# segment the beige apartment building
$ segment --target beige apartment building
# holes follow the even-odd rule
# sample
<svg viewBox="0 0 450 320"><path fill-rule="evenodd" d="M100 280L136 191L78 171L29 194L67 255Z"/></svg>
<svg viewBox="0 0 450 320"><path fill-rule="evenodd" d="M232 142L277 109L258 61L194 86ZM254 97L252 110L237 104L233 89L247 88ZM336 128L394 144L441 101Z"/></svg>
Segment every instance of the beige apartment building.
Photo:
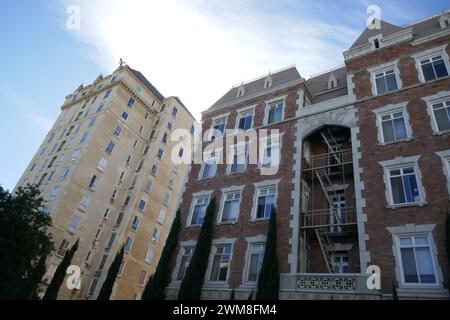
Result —
<svg viewBox="0 0 450 320"><path fill-rule="evenodd" d="M50 281L65 252L79 239L79 247L71 263L81 268L81 288L70 290L63 283L58 299L96 299L109 267L121 246L125 245L125 256L110 299L139 299L150 274L154 272L179 203L189 165L172 161L172 153L181 160L184 151L179 141L171 141L171 133L177 129L185 129L187 140L192 135L195 119L177 97L165 97L139 72L122 63L111 75L106 77L99 76L91 85L79 87L73 94L68 95L61 109L61 113L20 180L17 186L32 184L39 187L46 202L45 210L52 217L53 223L51 230L56 249L47 261L46 281Z"/></svg>

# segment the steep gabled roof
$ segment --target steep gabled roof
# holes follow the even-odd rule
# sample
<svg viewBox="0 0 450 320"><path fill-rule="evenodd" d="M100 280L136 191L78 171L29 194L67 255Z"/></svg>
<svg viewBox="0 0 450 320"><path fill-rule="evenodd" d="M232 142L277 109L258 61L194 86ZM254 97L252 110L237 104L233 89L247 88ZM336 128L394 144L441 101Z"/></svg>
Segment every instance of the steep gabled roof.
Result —
<svg viewBox="0 0 450 320"><path fill-rule="evenodd" d="M350 49L352 49L368 42L369 38L370 38L379 34L383 34L383 38L389 35L399 31L403 29L404 28L389 23L382 20L380 20L380 25L381 29L372 29L366 28L364 31L351 47Z"/></svg>
<svg viewBox="0 0 450 320"><path fill-rule="evenodd" d="M163 95L148 81L142 73L138 71L131 68L130 67L131 72L144 84L147 89L151 92L161 101L165 99Z"/></svg>
<svg viewBox="0 0 450 320"><path fill-rule="evenodd" d="M336 98L342 96L347 95L347 71L346 66L344 66L316 75L314 75L305 82L309 90L313 97L313 103L317 103L328 100ZM332 73L337 81L337 87L335 88L328 89L328 81L331 75Z"/></svg>
<svg viewBox="0 0 450 320"><path fill-rule="evenodd" d="M301 80L302 78L299 73L295 66L288 68L271 74L272 84L270 88L265 88L264 84L266 76L260 78L256 80L243 84L245 91L244 95L241 97L237 97L237 92L240 86L234 87L230 90L207 110L206 112L211 110L219 106L223 105L228 104L241 99L245 99L245 97L252 96L274 88L280 87L284 85L294 81Z"/></svg>

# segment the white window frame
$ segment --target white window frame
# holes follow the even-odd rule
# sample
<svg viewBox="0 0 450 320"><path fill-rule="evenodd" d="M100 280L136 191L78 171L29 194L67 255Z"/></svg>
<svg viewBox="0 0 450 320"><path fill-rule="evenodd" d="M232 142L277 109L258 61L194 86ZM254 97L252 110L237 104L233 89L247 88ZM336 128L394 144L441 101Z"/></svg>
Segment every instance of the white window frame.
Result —
<svg viewBox="0 0 450 320"><path fill-rule="evenodd" d="M152 248L151 247L149 248L148 249L146 253L145 260L144 260L147 264L151 264L153 260L154 254L154 252Z"/></svg>
<svg viewBox="0 0 450 320"><path fill-rule="evenodd" d="M260 190L267 187L274 186L275 188L274 205L276 209L277 207L278 191L279 183L282 179L279 179L275 180L267 180L259 182L252 184L254 185L254 189L253 204L251 214L251 221L266 221L270 219L270 216L266 218L256 218L257 210L258 205L257 202L259 196Z"/></svg>
<svg viewBox="0 0 450 320"><path fill-rule="evenodd" d="M130 229L134 232L138 232L140 225L142 221L142 219L138 213L137 215L135 215L131 223ZM134 221L136 219L137 219L137 223L135 226Z"/></svg>
<svg viewBox="0 0 450 320"><path fill-rule="evenodd" d="M239 132L239 123L243 113L251 113L252 115L252 124L250 128L246 130L248 131L252 130L255 126L255 111L256 105L251 105L253 106L248 106L237 110L236 113L237 113L235 127L235 132ZM244 132L246 131L242 131L240 132Z"/></svg>
<svg viewBox="0 0 450 320"><path fill-rule="evenodd" d="M433 231L436 225L432 224L424 225L406 224L406 225L395 227L388 227L387 230L392 234L392 250L395 260L395 270L396 280L398 281L400 289L412 290L423 289L443 289L443 275L442 270L439 264L437 247L433 235ZM425 236L428 238L432 259L436 280L436 284L419 284L405 283L404 278L400 247L399 242L399 238L404 237L417 237L419 236Z"/></svg>
<svg viewBox="0 0 450 320"><path fill-rule="evenodd" d="M279 155L279 159L278 167L281 163L282 148L284 132L282 133L277 135L277 138L274 138L270 135L262 137L259 140L259 148L258 165L258 169L263 170L267 170L274 167L273 163L271 161L271 166L269 167L264 167L262 161L264 157L268 144L270 140L271 148L276 147L278 148ZM272 153L273 155L273 150Z"/></svg>
<svg viewBox="0 0 450 320"><path fill-rule="evenodd" d="M131 253L132 248L134 243L134 237L129 236L128 235L127 240L129 239L131 239L131 243L129 248L127 251L126 246L127 241L125 243L124 248L124 252L127 253Z"/></svg>
<svg viewBox="0 0 450 320"><path fill-rule="evenodd" d="M398 91L399 90L403 87L403 84L400 75L400 71L398 67L398 65L399 59L394 61L393 61L383 64L370 68L367 69L371 75L372 93L373 96L387 94ZM395 75L397 85L397 89L395 90L389 91L382 93L378 93L378 91L376 83L376 75L380 73L385 73L392 70L393 70Z"/></svg>
<svg viewBox="0 0 450 320"><path fill-rule="evenodd" d="M269 125L273 125L278 124L284 121L285 119L286 103L286 99L287 95L283 95L285 96L279 96L275 98L268 100L265 101L265 105L266 105L265 109L264 120L264 124L265 126ZM282 101L283 103L282 119L278 122L273 122L275 123L268 124L269 110L272 105L278 101Z"/></svg>
<svg viewBox="0 0 450 320"><path fill-rule="evenodd" d="M211 196L213 192L213 190L206 190L208 191L204 191L198 192L193 194L188 217L186 221L186 227L201 227L201 225L197 224L191 224L192 217L193 215L196 202L197 199L201 197L207 197L207 207L211 200Z"/></svg>
<svg viewBox="0 0 450 320"><path fill-rule="evenodd" d="M219 239L214 239L212 242L212 246L210 256L209 254L208 266L205 278L205 286L210 286L229 287L228 283L230 279L230 275L233 259L234 243L237 238L230 238L228 239L224 238ZM216 250L218 246L225 246L227 245L231 245L230 251L230 255L229 262L226 279L225 281L214 281L210 280L211 276L214 257Z"/></svg>
<svg viewBox="0 0 450 320"><path fill-rule="evenodd" d="M250 152L248 143L237 143L239 144L230 145L231 151L227 153L228 155L228 163L227 167L226 174L229 175L243 174L247 169L248 165L250 161L250 156L249 152ZM244 170L240 171L231 173L231 168L233 165L234 157L237 153L238 157L238 161L239 159L239 155L244 154L245 158ZM242 165L242 163L237 163L237 165Z"/></svg>
<svg viewBox="0 0 450 320"><path fill-rule="evenodd" d="M427 203L425 190L422 181L422 174L418 162L421 156L417 155L418 156L403 157L399 157L392 160L383 161L378 163L383 167L383 178L385 186L385 195L387 203L387 208L392 208L414 206L422 206ZM411 203L398 204L394 204L393 199L391 183L390 176L390 171L405 167L414 167L414 170L419 191L420 201Z"/></svg>
<svg viewBox="0 0 450 320"><path fill-rule="evenodd" d="M431 58L437 55L442 55L443 60L449 74L450 76L450 68L449 57L446 50L448 44L446 44L441 46L429 49L413 55L411 57L415 59L415 63L419 78L420 82L422 83L426 83L427 81L425 80L421 64L421 60L428 59L426 58ZM433 81L441 79L442 78L440 78L432 80Z"/></svg>
<svg viewBox="0 0 450 320"><path fill-rule="evenodd" d="M442 151L436 153L441 159L443 163L443 171L447 181L447 189L450 197L450 149Z"/></svg>
<svg viewBox="0 0 450 320"><path fill-rule="evenodd" d="M376 121L378 141L381 146L394 143L409 141L413 139L412 129L410 125L409 113L407 111L407 106L409 101L396 104L392 104L373 110L376 116ZM398 112L402 112L407 134L407 138L393 141L385 142L382 124L382 117L388 115L395 113L400 113Z"/></svg>
<svg viewBox="0 0 450 320"><path fill-rule="evenodd" d="M138 209L140 212L144 212L147 205L148 199L143 197L142 197L139 202L138 205ZM144 207L142 208L140 208L141 201L142 202L144 202Z"/></svg>
<svg viewBox="0 0 450 320"><path fill-rule="evenodd" d="M193 250L192 255L194 254L195 248L197 244L197 240L191 240L187 241L184 241L180 243L180 248L177 256L176 263L174 270L172 274L172 283L178 285L183 281L181 280L177 280L177 276L179 272L179 269L181 265L181 260L183 255L186 248L191 248L192 246Z"/></svg>
<svg viewBox="0 0 450 320"><path fill-rule="evenodd" d="M199 180L205 180L214 178L217 174L218 164L222 162L221 159L223 155L223 149L221 148L217 148L219 149L214 149L214 159L216 167L215 174L209 177L207 177L203 178L204 170L206 165L206 161L210 161L212 158L211 156L205 157L206 152L203 153L203 156L204 160L199 171L198 181ZM208 150L209 153L212 154L213 150Z"/></svg>
<svg viewBox="0 0 450 320"><path fill-rule="evenodd" d="M219 115L213 117L211 120L212 120L210 130L208 137L208 141L211 141L214 133L214 129L216 121L220 120L224 118L225 118L224 127L224 131L222 134L222 136L218 137L215 136L215 139L219 139L225 136L227 128L228 121L228 117L230 113L227 113Z"/></svg>
<svg viewBox="0 0 450 320"><path fill-rule="evenodd" d="M217 216L217 224L235 224L239 221L240 211L241 201L242 203L243 191L245 185L240 185L242 186L232 186L227 188L223 188L221 189L222 193L219 210L219 214ZM236 217L236 221L228 221L222 222L223 213L225 205L226 197L226 195L232 193L240 193L240 196L238 204L239 211Z"/></svg>
<svg viewBox="0 0 450 320"><path fill-rule="evenodd" d="M81 222L81 217L77 215L73 215L70 221L67 229L69 233L74 234L75 234L78 229ZM72 226L72 222L77 218L78 219L76 225L77 226Z"/></svg>
<svg viewBox="0 0 450 320"><path fill-rule="evenodd" d="M99 161L98 166L97 164L97 168L100 172L104 172L108 163L108 160L102 157Z"/></svg>
<svg viewBox="0 0 450 320"><path fill-rule="evenodd" d="M154 244L158 244L157 243L159 239L161 230L157 227L155 227L152 233L152 241ZM155 232L156 230L156 234L155 236Z"/></svg>
<svg viewBox="0 0 450 320"><path fill-rule="evenodd" d="M161 207L158 217L158 223L162 225L162 223L163 225L166 217L166 211L162 208Z"/></svg>
<svg viewBox="0 0 450 320"><path fill-rule="evenodd" d="M245 287L256 288L257 284L257 281L248 281L248 275L250 267L252 251L252 247L253 245L264 244L265 247L266 245L267 239L266 235L257 235L259 236L251 237L247 237L246 239L247 243L247 247L246 251L245 260L242 277L243 281L242 287Z"/></svg>
<svg viewBox="0 0 450 320"><path fill-rule="evenodd" d="M450 101L450 91L442 91L437 94L421 98L426 102L427 107L427 111L431 121L432 131L433 131L433 135L439 135L450 132L450 130L446 130L440 131L438 126L434 112L433 105L435 105L441 103L445 103L446 101Z"/></svg>

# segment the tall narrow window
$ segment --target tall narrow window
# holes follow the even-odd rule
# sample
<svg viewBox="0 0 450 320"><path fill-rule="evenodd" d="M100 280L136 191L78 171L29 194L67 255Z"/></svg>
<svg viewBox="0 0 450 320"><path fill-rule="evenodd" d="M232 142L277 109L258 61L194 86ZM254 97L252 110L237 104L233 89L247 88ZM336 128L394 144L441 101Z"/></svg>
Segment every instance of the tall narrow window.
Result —
<svg viewBox="0 0 450 320"><path fill-rule="evenodd" d="M105 152L110 155L111 155L115 147L115 145L111 140L108 144L106 150L105 148Z"/></svg>
<svg viewBox="0 0 450 320"><path fill-rule="evenodd" d="M421 201L421 198L417 181L415 170L414 166L405 166L407 167L398 168L389 170L389 177L391 188L393 204L399 204L416 203Z"/></svg>
<svg viewBox="0 0 450 320"><path fill-rule="evenodd" d="M74 215L71 220L68 227L68 231L71 233L75 233L78 228L79 225L81 220L79 216L75 215Z"/></svg>
<svg viewBox="0 0 450 320"><path fill-rule="evenodd" d="M265 244L251 244L249 262L248 270L247 275L247 281L250 282L256 282L258 279L260 271L262 266L264 255L265 248Z"/></svg>
<svg viewBox="0 0 450 320"><path fill-rule="evenodd" d="M239 113L238 130L245 131L246 131L252 128L253 122L253 110L247 110Z"/></svg>
<svg viewBox="0 0 450 320"><path fill-rule="evenodd" d="M194 251L194 247L184 247L180 249L181 251L181 257L177 273L176 278L177 282L182 280L191 260Z"/></svg>
<svg viewBox="0 0 450 320"><path fill-rule="evenodd" d="M283 114L284 102L280 101L269 105L268 110L267 120L267 124L270 124L279 122L283 120Z"/></svg>
<svg viewBox="0 0 450 320"><path fill-rule="evenodd" d="M225 131L227 118L226 116L214 120L213 125L213 130L211 138L211 140L214 140L215 138L219 138L223 136Z"/></svg>
<svg viewBox="0 0 450 320"><path fill-rule="evenodd" d="M135 216L132 223L131 229L136 232L138 231L141 221L141 218L139 216Z"/></svg>
<svg viewBox="0 0 450 320"><path fill-rule="evenodd" d="M267 187L257 188L258 195L257 198L257 205L256 218L259 219L268 219L270 216L272 208L275 206L275 201L276 187L275 186L271 186Z"/></svg>
<svg viewBox="0 0 450 320"><path fill-rule="evenodd" d="M450 130L450 98L449 100L434 104L432 106L434 116L437 126L439 132L446 131Z"/></svg>
<svg viewBox="0 0 450 320"><path fill-rule="evenodd" d="M194 203L192 215L190 223L190 225L202 225L204 219L209 198L208 196L201 196L203 197L194 198Z"/></svg>
<svg viewBox="0 0 450 320"><path fill-rule="evenodd" d="M242 192L238 191L236 192L232 192L226 193L224 194L223 209L221 216L221 222L233 222L237 221L239 213L239 209L241 193Z"/></svg>
<svg viewBox="0 0 450 320"><path fill-rule="evenodd" d="M128 237L125 243L124 247L124 251L128 253L130 252L134 241L134 238L130 237Z"/></svg>
<svg viewBox="0 0 450 320"><path fill-rule="evenodd" d="M88 187L93 191L95 191L99 182L99 177L95 175L93 175L91 179Z"/></svg>
<svg viewBox="0 0 450 320"><path fill-rule="evenodd" d="M215 252L213 258L211 270L210 281L218 281L223 282L227 281L228 271L231 259L231 243L226 245L219 245L215 247Z"/></svg>

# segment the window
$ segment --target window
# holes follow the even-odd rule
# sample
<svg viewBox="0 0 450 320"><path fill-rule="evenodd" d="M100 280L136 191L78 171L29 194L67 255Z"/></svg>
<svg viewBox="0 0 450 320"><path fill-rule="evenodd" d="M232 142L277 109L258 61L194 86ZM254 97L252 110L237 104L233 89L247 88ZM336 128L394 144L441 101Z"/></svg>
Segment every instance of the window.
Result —
<svg viewBox="0 0 450 320"><path fill-rule="evenodd" d="M87 140L89 136L89 132L85 132L85 134L84 132L80 141L80 144L84 144Z"/></svg>
<svg viewBox="0 0 450 320"><path fill-rule="evenodd" d="M146 111L145 117L146 121L148 119L150 114L147 112Z"/></svg>
<svg viewBox="0 0 450 320"><path fill-rule="evenodd" d="M349 258L347 254L334 254L336 255L332 255L332 267L333 273L338 273L336 274L343 273L349 273Z"/></svg>
<svg viewBox="0 0 450 320"><path fill-rule="evenodd" d="M64 168L59 180L62 181L64 181L69 174L70 173L70 169L68 168Z"/></svg>
<svg viewBox="0 0 450 320"><path fill-rule="evenodd" d="M111 155L115 147L115 145L111 140L108 144L107 148L105 150L106 153L110 155Z"/></svg>
<svg viewBox="0 0 450 320"><path fill-rule="evenodd" d="M447 180L447 187L449 195L450 195L450 150L443 150L445 151L436 152L436 153L441 159L443 163L443 167L444 175L446 176Z"/></svg>
<svg viewBox="0 0 450 320"><path fill-rule="evenodd" d="M217 167L217 159L218 153L217 155L216 151L212 151L210 157L208 157L205 161L205 162L202 167L201 175L201 179L206 179L214 177L216 175Z"/></svg>
<svg viewBox="0 0 450 320"><path fill-rule="evenodd" d="M417 235L413 236L398 236L397 241L398 249L400 253L402 280L403 284L415 284L422 285L437 284L437 279L433 255L434 255L431 244L430 237L426 235Z"/></svg>
<svg viewBox="0 0 450 320"><path fill-rule="evenodd" d="M139 133L142 134L144 130L144 128L142 125L139 130Z"/></svg>
<svg viewBox="0 0 450 320"><path fill-rule="evenodd" d="M128 167L131 163L132 158L130 154L127 158L126 164Z"/></svg>
<svg viewBox="0 0 450 320"><path fill-rule="evenodd" d="M143 270L142 269L138 280L138 285L140 286L144 286L147 275L147 271Z"/></svg>
<svg viewBox="0 0 450 320"><path fill-rule="evenodd" d="M156 244L159 238L159 229L157 228L155 228L152 234L152 241Z"/></svg>
<svg viewBox="0 0 450 320"><path fill-rule="evenodd" d="M147 251L146 255L145 260L146 263L151 264L151 261L152 263L154 253L152 249L150 247Z"/></svg>
<svg viewBox="0 0 450 320"><path fill-rule="evenodd" d="M283 101L279 101L268 105L267 118L267 124L270 124L279 122L283 120L283 116L284 110L283 112L284 103Z"/></svg>
<svg viewBox="0 0 450 320"><path fill-rule="evenodd" d="M143 152L143 155L146 155L148 152L150 148L150 145L145 145Z"/></svg>
<svg viewBox="0 0 450 320"><path fill-rule="evenodd" d="M52 133L49 137L47 141L47 144L50 144L53 140L55 136L55 133Z"/></svg>
<svg viewBox="0 0 450 320"><path fill-rule="evenodd" d="M263 141L262 153L260 157L260 166L264 168L271 168L271 167L279 165L280 161L280 144L279 139L268 139Z"/></svg>
<svg viewBox="0 0 450 320"><path fill-rule="evenodd" d="M248 149L247 145L243 146L238 146L234 145L233 148L232 154L231 163L228 167L228 174L233 174L245 172L247 164L248 160Z"/></svg>
<svg viewBox="0 0 450 320"><path fill-rule="evenodd" d="M253 122L253 109L249 110L248 110L240 112L238 116L238 130L242 131L246 131L252 128Z"/></svg>
<svg viewBox="0 0 450 320"><path fill-rule="evenodd" d="M110 208L107 208L104 213L103 219L106 220L108 220L110 216L110 212L111 212Z"/></svg>
<svg viewBox="0 0 450 320"><path fill-rule="evenodd" d="M173 189L175 186L176 181L176 177L173 176L169 181L168 187L170 188L168 189Z"/></svg>
<svg viewBox="0 0 450 320"><path fill-rule="evenodd" d="M63 130L62 130L60 135L59 138L59 139L63 138L64 134L65 136L66 129L65 129Z"/></svg>
<svg viewBox="0 0 450 320"><path fill-rule="evenodd" d="M173 107L172 112L172 114L175 118L177 116L178 110L176 107Z"/></svg>
<svg viewBox="0 0 450 320"><path fill-rule="evenodd" d="M445 131L449 131L450 129L450 97L448 100L437 103L432 105L432 109L435 121L439 132Z"/></svg>
<svg viewBox="0 0 450 320"><path fill-rule="evenodd" d="M40 154L39 155L41 156L45 153L46 149L47 148L42 148Z"/></svg>
<svg viewBox="0 0 450 320"><path fill-rule="evenodd" d="M120 277L122 276L125 266L126 262L125 259L123 259L120 265L117 276Z"/></svg>
<svg viewBox="0 0 450 320"><path fill-rule="evenodd" d="M98 228L94 237L94 240L98 241L100 238L102 232L102 228Z"/></svg>
<svg viewBox="0 0 450 320"><path fill-rule="evenodd" d="M136 86L135 91L139 94L143 93L142 92L142 88L140 86Z"/></svg>
<svg viewBox="0 0 450 320"><path fill-rule="evenodd" d="M177 281L181 281L182 280L187 269L192 258L195 247L191 246L187 247L182 247L180 250L181 254L180 261L178 268L178 271L176 275L176 279Z"/></svg>
<svg viewBox="0 0 450 320"><path fill-rule="evenodd" d="M104 99L106 99L110 96L111 92L111 90L110 90L106 92L104 96Z"/></svg>
<svg viewBox="0 0 450 320"><path fill-rule="evenodd" d="M224 282L227 280L229 267L231 259L231 243L226 245L219 245L215 246L215 252L213 256L211 271L210 277L210 281L217 281Z"/></svg>
<svg viewBox="0 0 450 320"><path fill-rule="evenodd" d="M142 219L138 216L135 216L133 220L133 222L131 228L132 230L136 232L138 231L141 220Z"/></svg>
<svg viewBox="0 0 450 320"><path fill-rule="evenodd" d="M257 188L257 198L256 215L256 219L267 219L270 217L271 211L275 204L276 186L269 186L265 187Z"/></svg>
<svg viewBox="0 0 450 320"><path fill-rule="evenodd" d="M87 195L83 195L83 196L80 202L79 207L80 209L85 210L86 210L88 206L90 201L88 196Z"/></svg>
<svg viewBox="0 0 450 320"><path fill-rule="evenodd" d="M112 194L111 199L114 200L116 198L117 194L117 189L114 189Z"/></svg>
<svg viewBox="0 0 450 320"><path fill-rule="evenodd" d="M88 187L93 191L97 190L96 189L100 178L98 176L94 175L93 175L91 179Z"/></svg>
<svg viewBox="0 0 450 320"><path fill-rule="evenodd" d="M71 220L68 227L68 231L71 233L75 233L78 228L79 225L81 220L79 216L74 215Z"/></svg>
<svg viewBox="0 0 450 320"><path fill-rule="evenodd" d="M112 246L114 242L116 235L116 233L112 233L105 248L106 251L110 249Z"/></svg>
<svg viewBox="0 0 450 320"><path fill-rule="evenodd" d="M207 205L208 205L209 197L207 196L202 196L200 197L194 198L193 202L194 204L193 206L191 218L190 225L202 225L206 211Z"/></svg>
<svg viewBox="0 0 450 320"><path fill-rule="evenodd" d="M181 159L182 156L183 158L184 150L183 148L180 148L178 154L178 155Z"/></svg>
<svg viewBox="0 0 450 320"><path fill-rule="evenodd" d="M104 104L101 104L97 107L96 112L99 112L103 110Z"/></svg>
<svg viewBox="0 0 450 320"><path fill-rule="evenodd" d="M135 99L131 97L130 97L127 104L128 107L131 108L133 107L135 103Z"/></svg>
<svg viewBox="0 0 450 320"><path fill-rule="evenodd" d="M114 136L119 137L120 137L122 131L122 127L118 125L117 125L113 133Z"/></svg>
<svg viewBox="0 0 450 320"><path fill-rule="evenodd" d="M81 151L80 149L77 149L72 153L71 157L71 161L75 161L79 155Z"/></svg>
<svg viewBox="0 0 450 320"><path fill-rule="evenodd" d="M158 223L163 224L165 220L166 214L165 210L163 209L161 209L159 213L158 219Z"/></svg>
<svg viewBox="0 0 450 320"><path fill-rule="evenodd" d="M165 193L163 199L163 204L164 206L168 206L170 201L170 195L169 193Z"/></svg>
<svg viewBox="0 0 450 320"><path fill-rule="evenodd" d="M407 139L408 137L407 127L405 121L404 113L402 111L388 114L380 115L381 119L380 118L381 123L382 133L382 142L387 143Z"/></svg>
<svg viewBox="0 0 450 320"><path fill-rule="evenodd" d="M103 255L97 268L97 272L98 270L99 272L103 270L107 260L108 256L109 255Z"/></svg>
<svg viewBox="0 0 450 320"><path fill-rule="evenodd" d="M164 134L162 141L164 144L167 144L168 140L168 135L169 134L165 133Z"/></svg>
<svg viewBox="0 0 450 320"><path fill-rule="evenodd" d="M437 79L443 77L448 76L448 70L442 54L437 54L439 55L434 55L420 60L421 69L425 81L429 81Z"/></svg>
<svg viewBox="0 0 450 320"><path fill-rule="evenodd" d="M173 126L172 122L168 122L167 127L169 130L172 130Z"/></svg>
<svg viewBox="0 0 450 320"><path fill-rule="evenodd" d="M219 138L223 136L226 128L227 115L213 120L213 128L211 136L211 140L214 140L215 138Z"/></svg>
<svg viewBox="0 0 450 320"><path fill-rule="evenodd" d="M95 96L91 102L91 105L95 103L98 96Z"/></svg>
<svg viewBox="0 0 450 320"><path fill-rule="evenodd" d="M93 278L93 279L88 291L88 296L93 296L95 292L95 290L99 280L99 278Z"/></svg>
<svg viewBox="0 0 450 320"><path fill-rule="evenodd" d="M158 167L157 165L153 165L151 171L152 176L156 176L158 171Z"/></svg>
<svg viewBox="0 0 450 320"><path fill-rule="evenodd" d="M128 114L127 112L123 112L121 117L125 120L127 120L129 115Z"/></svg>
<svg viewBox="0 0 450 320"><path fill-rule="evenodd" d="M124 250L125 252L129 253L131 250L133 244L134 238L130 237L128 237L125 243Z"/></svg>
<svg viewBox="0 0 450 320"><path fill-rule="evenodd" d="M408 166L406 167L393 169L389 170L389 176L392 195L393 204L399 204L416 203L421 201L419 189L415 172L414 166Z"/></svg>
<svg viewBox="0 0 450 320"><path fill-rule="evenodd" d="M150 178L147 182L146 186L145 186L144 190L146 193L150 193L152 189L153 185L153 182Z"/></svg>
<svg viewBox="0 0 450 320"><path fill-rule="evenodd" d="M139 203L139 206L138 207L141 212L143 212L146 206L146 202L147 204L146 200L142 199L141 199Z"/></svg>
<svg viewBox="0 0 450 320"><path fill-rule="evenodd" d="M160 148L158 151L157 156L158 159L161 160L164 153L164 150Z"/></svg>
<svg viewBox="0 0 450 320"><path fill-rule="evenodd" d="M64 257L65 254L70 244L70 241L66 239L63 239L61 242L59 247L56 253L56 255L60 257Z"/></svg>
<svg viewBox="0 0 450 320"><path fill-rule="evenodd" d="M108 162L105 158L101 158L98 164L97 169L102 172L105 170L108 163Z"/></svg>
<svg viewBox="0 0 450 320"><path fill-rule="evenodd" d="M139 172L142 168L144 163L144 159L141 159L138 164L137 169L136 167L136 172Z"/></svg>
<svg viewBox="0 0 450 320"><path fill-rule="evenodd" d="M57 158L58 157L53 157L48 166L48 168L51 168L56 160Z"/></svg>
<svg viewBox="0 0 450 320"><path fill-rule="evenodd" d="M122 207L127 207L131 198L132 197L128 195L128 196L125 197Z"/></svg>
<svg viewBox="0 0 450 320"><path fill-rule="evenodd" d="M58 194L60 190L60 187L58 186L56 186L52 191L49 198L49 201L54 201L57 197Z"/></svg>
<svg viewBox="0 0 450 320"><path fill-rule="evenodd" d="M133 148L136 149L138 145L138 140L135 140L133 144Z"/></svg>
<svg viewBox="0 0 450 320"><path fill-rule="evenodd" d="M92 250L89 250L84 260L84 261L86 264L90 264L91 262L91 260L93 252Z"/></svg>
<svg viewBox="0 0 450 320"><path fill-rule="evenodd" d="M264 243L252 243L254 244L250 244L250 249L249 264L247 274L247 282L256 282L258 279L261 269L264 257L265 245Z"/></svg>
<svg viewBox="0 0 450 320"><path fill-rule="evenodd" d="M52 179L55 173L55 171L52 171L49 176L47 182L50 182Z"/></svg>
<svg viewBox="0 0 450 320"><path fill-rule="evenodd" d="M236 222L238 218L240 208L241 191L237 191L233 192L223 193L223 200L221 217L220 222L224 223L229 222Z"/></svg>
<svg viewBox="0 0 450 320"><path fill-rule="evenodd" d="M389 70L380 72L375 74L375 80L377 92L377 94L383 94L388 92L393 91L398 89L398 86L395 71L392 69Z"/></svg>

